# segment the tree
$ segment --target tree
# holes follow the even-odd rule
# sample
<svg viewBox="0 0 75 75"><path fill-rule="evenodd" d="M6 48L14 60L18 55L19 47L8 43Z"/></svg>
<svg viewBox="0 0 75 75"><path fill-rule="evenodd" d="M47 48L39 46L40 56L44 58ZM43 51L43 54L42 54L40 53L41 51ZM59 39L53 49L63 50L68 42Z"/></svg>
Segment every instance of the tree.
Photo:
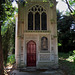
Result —
<svg viewBox="0 0 75 75"><path fill-rule="evenodd" d="M13 22L10 21L5 21L8 22L7 25L4 23L4 25L2 26L2 47L3 47L3 55L4 55L4 66L6 66L7 63L8 54L9 52L13 52L14 49L15 49L15 36L14 35L15 35L15 30L14 30L15 29L15 24L14 23L16 23L13 21ZM12 17L11 17L12 18ZM14 20L14 19L13 20ZM14 22L14 23L13 23Z"/></svg>
<svg viewBox="0 0 75 75"><path fill-rule="evenodd" d="M73 24L73 20L74 21L71 15L65 16L67 15L62 15L62 17L60 12L57 13L57 19L58 17L57 21L58 29L58 42L62 45L58 48L60 48L59 51L66 52L67 52L71 51L75 49L75 45L74 47L75 43L74 41L75 39L75 33L70 31L71 24Z"/></svg>
<svg viewBox="0 0 75 75"><path fill-rule="evenodd" d="M73 18L75 19L75 9L73 8L75 5L75 0L61 0L63 1L67 4L68 8L70 11Z"/></svg>
<svg viewBox="0 0 75 75"><path fill-rule="evenodd" d="M0 74L3 75L4 71L3 70L3 54L2 45L2 41L1 30L1 22L0 24Z"/></svg>
<svg viewBox="0 0 75 75"><path fill-rule="evenodd" d="M14 31L15 27L15 22L14 13L16 9L17 8L13 8L11 2L10 4L6 3L5 4L5 8L4 6L5 10L5 11L7 19L4 20L2 27L2 33L1 31L2 35L2 45L3 49L4 61L4 65L5 67L7 63L7 59L9 51L13 52L11 51L15 50L15 29ZM12 14L11 15L11 13L12 13Z"/></svg>
<svg viewBox="0 0 75 75"><path fill-rule="evenodd" d="M5 12L3 6L3 1L1 0L0 3L0 74L3 75L4 73L3 69L4 71L3 66L3 54L2 45L2 41L1 30L1 26L5 18L4 13L5 15Z"/></svg>
<svg viewBox="0 0 75 75"><path fill-rule="evenodd" d="M14 16L13 11L14 11L14 8L12 8L11 3L9 0L7 0L7 2L5 2L5 0L2 0L0 1L0 75L3 75L4 74L4 64L3 63L4 63L4 60L6 60L7 59L8 51L7 50L9 49L7 49L10 46L8 44L9 42L8 42L8 39L10 41L9 38L10 38L10 35L9 35L9 38L8 38L8 36L7 36L10 33L11 28L9 28L9 26L8 26L8 22L10 19L11 16ZM7 25L7 28L4 35L1 34L1 28L2 28L2 26L4 26L5 25L6 26ZM6 46L5 49L4 49L4 47L2 48L2 45L3 43L5 44L6 43L5 47ZM7 43L3 41L7 40ZM12 23L12 20L10 24L14 24ZM5 40L3 40L5 38ZM5 50L4 52L3 50ZM7 52L5 52L6 50ZM4 53L6 53L5 55ZM3 57L5 58L3 59ZM7 21L5 22L5 21ZM4 37L4 36L6 36ZM12 14L11 13L12 13ZM5 23L4 22L5 22ZM7 23L6 23L7 22ZM12 33L11 33L12 34ZM4 45L3 45L4 46ZM4 55L4 56L3 55ZM6 62L6 61L5 61Z"/></svg>

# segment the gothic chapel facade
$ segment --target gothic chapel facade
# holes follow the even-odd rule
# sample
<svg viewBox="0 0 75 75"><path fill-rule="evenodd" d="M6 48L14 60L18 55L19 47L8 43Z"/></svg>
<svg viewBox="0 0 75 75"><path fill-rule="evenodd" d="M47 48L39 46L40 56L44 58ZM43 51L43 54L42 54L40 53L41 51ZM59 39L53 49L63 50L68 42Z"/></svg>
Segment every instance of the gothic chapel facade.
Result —
<svg viewBox="0 0 75 75"><path fill-rule="evenodd" d="M38 69L46 69L50 67L54 67L52 68L58 67L58 56L57 39L57 30L56 13L56 0L45 0L47 2L44 2L44 0L31 0L27 0L27 2L23 7L23 4L19 3L18 6L18 17L16 14L16 33L15 42L16 40L15 45L15 55L16 63L17 67L21 67L23 68L30 67L34 67Z"/></svg>

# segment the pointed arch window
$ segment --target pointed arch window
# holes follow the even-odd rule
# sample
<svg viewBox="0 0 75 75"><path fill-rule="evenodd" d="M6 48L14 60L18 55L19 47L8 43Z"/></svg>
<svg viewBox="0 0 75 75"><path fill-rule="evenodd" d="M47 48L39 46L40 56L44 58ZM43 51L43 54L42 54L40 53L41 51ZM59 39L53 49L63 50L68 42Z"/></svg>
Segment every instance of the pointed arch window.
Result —
<svg viewBox="0 0 75 75"><path fill-rule="evenodd" d="M31 12L29 12L28 17L28 30L33 30L33 13Z"/></svg>
<svg viewBox="0 0 75 75"><path fill-rule="evenodd" d="M41 16L41 26L42 30L47 30L47 16L45 12L43 12Z"/></svg>
<svg viewBox="0 0 75 75"><path fill-rule="evenodd" d="M33 7L29 9L28 18L28 30L47 30L47 19L46 10L42 7L38 5L37 5L33 6Z"/></svg>
<svg viewBox="0 0 75 75"><path fill-rule="evenodd" d="M35 15L35 30L40 30L40 14L37 12Z"/></svg>

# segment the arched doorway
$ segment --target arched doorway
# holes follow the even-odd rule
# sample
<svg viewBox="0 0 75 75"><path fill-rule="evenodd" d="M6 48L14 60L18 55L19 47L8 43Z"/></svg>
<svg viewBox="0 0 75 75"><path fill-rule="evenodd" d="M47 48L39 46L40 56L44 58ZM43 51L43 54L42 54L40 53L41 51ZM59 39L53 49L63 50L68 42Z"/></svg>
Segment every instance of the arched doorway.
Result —
<svg viewBox="0 0 75 75"><path fill-rule="evenodd" d="M27 67L35 67L36 65L36 43L35 42L31 40L31 42L30 40L27 44Z"/></svg>

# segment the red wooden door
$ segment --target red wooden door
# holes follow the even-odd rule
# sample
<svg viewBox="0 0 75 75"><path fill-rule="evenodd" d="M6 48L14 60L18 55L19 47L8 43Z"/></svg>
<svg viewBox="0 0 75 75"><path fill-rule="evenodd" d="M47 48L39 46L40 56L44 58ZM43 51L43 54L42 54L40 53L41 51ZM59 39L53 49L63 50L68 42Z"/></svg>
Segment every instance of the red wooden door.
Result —
<svg viewBox="0 0 75 75"><path fill-rule="evenodd" d="M36 66L36 43L34 41L30 41L29 43L28 41L27 48L27 65L28 67L32 67Z"/></svg>

